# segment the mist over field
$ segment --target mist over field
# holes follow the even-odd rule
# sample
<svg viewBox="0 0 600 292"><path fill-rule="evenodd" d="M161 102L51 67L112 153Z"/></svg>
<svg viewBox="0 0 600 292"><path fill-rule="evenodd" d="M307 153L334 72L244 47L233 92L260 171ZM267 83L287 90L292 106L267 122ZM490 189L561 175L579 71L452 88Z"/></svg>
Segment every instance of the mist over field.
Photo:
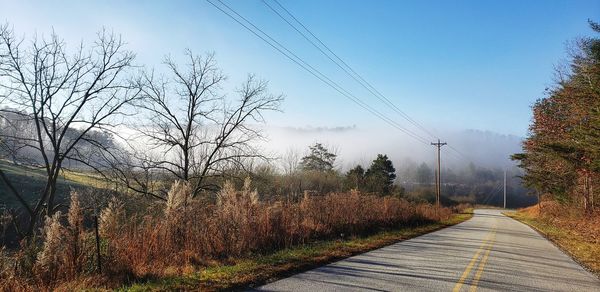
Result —
<svg viewBox="0 0 600 292"><path fill-rule="evenodd" d="M430 165L434 164L436 152L433 146L423 144L404 134L396 131L391 131L386 127L375 129L369 129L353 125L351 126L327 127L288 127L266 126L264 131L268 138L263 147L276 154L283 154L290 150L298 152L302 155L308 150L308 146L317 142L322 143L337 152L338 156L336 167L341 170L346 170L358 164L367 165L379 154L387 154L397 168L402 168L408 163L419 163L424 162ZM514 135L505 135L491 131L471 130L444 131L443 136L453 138L446 141L451 146L458 150L460 154L444 145L442 153L443 168L462 167L472 162L478 166L489 168L504 168L513 166L514 162L509 159L509 155L520 151L522 138Z"/></svg>

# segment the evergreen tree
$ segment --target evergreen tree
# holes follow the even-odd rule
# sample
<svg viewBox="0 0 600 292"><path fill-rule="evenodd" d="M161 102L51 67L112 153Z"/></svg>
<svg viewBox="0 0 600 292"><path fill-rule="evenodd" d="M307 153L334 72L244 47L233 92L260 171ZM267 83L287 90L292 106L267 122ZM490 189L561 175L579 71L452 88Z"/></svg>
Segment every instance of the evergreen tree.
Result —
<svg viewBox="0 0 600 292"><path fill-rule="evenodd" d="M396 179L395 169L392 163L387 156L388 155L378 154L377 158L373 161L371 165L367 171L365 175L367 183L367 187L369 191L383 195L389 195L393 189L394 180Z"/></svg>
<svg viewBox="0 0 600 292"><path fill-rule="evenodd" d="M315 143L315 145L309 147L310 153L302 158L300 164L301 168L306 171L310 171L327 172L333 170L335 160L337 156L336 154L332 153L327 149L320 143Z"/></svg>
<svg viewBox="0 0 600 292"><path fill-rule="evenodd" d="M586 211L592 211L594 202L594 190L597 190L600 176L600 38L585 38L579 40L577 49L572 56L569 72L559 72L560 81L548 92L548 96L537 101L533 107L533 120L530 126L530 133L523 145L524 152L512 156L513 159L520 161L520 165L526 172L524 179L525 183L539 192L552 195L555 199L565 202L579 202ZM600 25L590 21L590 25L594 31L600 33Z"/></svg>

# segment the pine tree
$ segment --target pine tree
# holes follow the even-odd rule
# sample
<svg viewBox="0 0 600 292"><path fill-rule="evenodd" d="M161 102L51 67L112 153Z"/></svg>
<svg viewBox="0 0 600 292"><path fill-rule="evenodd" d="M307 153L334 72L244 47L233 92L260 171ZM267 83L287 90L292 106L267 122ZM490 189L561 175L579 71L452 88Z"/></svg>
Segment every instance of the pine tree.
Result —
<svg viewBox="0 0 600 292"><path fill-rule="evenodd" d="M389 195L393 189L394 180L396 179L395 169L392 162L388 159L387 155L378 154L377 158L373 161L371 165L367 171L365 175L367 183L367 187L369 191L383 195Z"/></svg>
<svg viewBox="0 0 600 292"><path fill-rule="evenodd" d="M306 171L310 171L327 172L333 170L335 160L337 156L336 154L332 153L320 143L315 143L315 145L309 147L310 153L302 158L300 164L301 168Z"/></svg>

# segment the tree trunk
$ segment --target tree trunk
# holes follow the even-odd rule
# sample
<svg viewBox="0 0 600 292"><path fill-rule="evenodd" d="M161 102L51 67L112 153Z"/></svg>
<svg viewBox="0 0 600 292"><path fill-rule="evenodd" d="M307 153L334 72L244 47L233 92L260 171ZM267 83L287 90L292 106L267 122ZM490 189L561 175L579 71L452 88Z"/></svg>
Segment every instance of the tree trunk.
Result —
<svg viewBox="0 0 600 292"><path fill-rule="evenodd" d="M40 199L37 204L35 208L30 215L29 222L26 234L25 233L26 237L31 237L40 218L40 217L44 210L47 216L51 216L53 212L54 204L54 199L56 192L56 187L58 176L60 169L60 162L54 162L50 169L50 173L48 176L45 188Z"/></svg>
<svg viewBox="0 0 600 292"><path fill-rule="evenodd" d="M56 189L57 181L59 177L61 167L59 162L59 164L55 169L53 175L48 178L50 181L50 188L47 203L47 216L52 216L54 212L55 203L54 202L56 194Z"/></svg>

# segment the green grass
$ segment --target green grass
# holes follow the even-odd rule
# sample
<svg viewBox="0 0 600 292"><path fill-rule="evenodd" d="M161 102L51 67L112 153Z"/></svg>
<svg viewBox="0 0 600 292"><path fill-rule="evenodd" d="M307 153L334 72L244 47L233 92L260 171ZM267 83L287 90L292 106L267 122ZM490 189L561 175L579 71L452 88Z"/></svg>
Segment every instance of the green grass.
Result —
<svg viewBox="0 0 600 292"><path fill-rule="evenodd" d="M5 173L15 188L24 196L26 201L31 205L35 204L38 196L45 187L46 179L46 174L45 169L18 165L2 160L0 160L0 167ZM57 202L63 202L67 199L69 194L72 189L85 188L91 188L89 187L100 188L107 187L106 183L99 178L89 174L65 171L62 178L60 178L57 184ZM15 208L22 207L18 201L8 189L4 182L0 180L0 207Z"/></svg>
<svg viewBox="0 0 600 292"><path fill-rule="evenodd" d="M213 266L201 268L189 267L187 273L183 276L172 276L149 280L122 287L118 291L160 291L183 290L200 290L204 291L233 290L256 286L341 259L382 247L465 221L472 217L472 209L467 212L453 215L451 219L441 222L429 223L414 227L403 227L395 230L383 231L373 235L345 240L320 241L263 255L256 255L241 259L234 260L228 264L217 264Z"/></svg>
<svg viewBox="0 0 600 292"><path fill-rule="evenodd" d="M560 227L553 224L529 213L516 211L518 212L506 212L505 215L524 223L532 227L554 243L567 253L571 255L575 260L598 276L600 276L600 245L592 238L583 236L575 230Z"/></svg>

